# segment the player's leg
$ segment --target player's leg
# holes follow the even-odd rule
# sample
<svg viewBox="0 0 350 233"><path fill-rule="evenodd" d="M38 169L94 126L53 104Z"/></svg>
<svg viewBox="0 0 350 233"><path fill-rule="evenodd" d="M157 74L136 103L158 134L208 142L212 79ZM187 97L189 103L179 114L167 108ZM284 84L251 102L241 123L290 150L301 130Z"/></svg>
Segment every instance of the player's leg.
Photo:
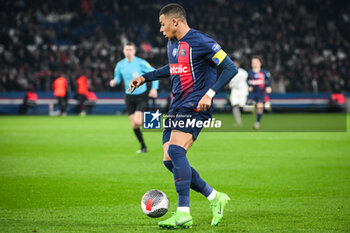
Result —
<svg viewBox="0 0 350 233"><path fill-rule="evenodd" d="M140 125L143 123L140 123L140 118L142 122L142 112L137 111L128 116L130 121L135 135L139 142L142 148L135 153L142 153L147 152L147 148L144 142L142 133L140 129Z"/></svg>
<svg viewBox="0 0 350 233"><path fill-rule="evenodd" d="M60 115L62 116L66 116L66 107L65 98L63 97L58 97L58 103L60 110Z"/></svg>
<svg viewBox="0 0 350 233"><path fill-rule="evenodd" d="M241 125L242 124L240 111L239 104L239 95L235 92L231 91L231 95L230 100L232 108L232 112L235 119L237 125Z"/></svg>
<svg viewBox="0 0 350 233"><path fill-rule="evenodd" d="M190 215L190 197L189 199L190 192L190 188L192 176L192 172L191 167L186 157L187 149L191 146L193 142L193 138L192 134L184 132L177 130L172 130L171 133L168 148L168 155L172 162L173 166L173 171L175 186L176 190L178 194L178 207L176 212L173 216L168 219L164 221L159 222L159 226L167 228L184 228L191 227L193 223L192 218Z"/></svg>
<svg viewBox="0 0 350 233"><path fill-rule="evenodd" d="M85 108L85 106L86 108L85 103L87 99L85 95L80 94L79 96L78 94L79 104L80 112L78 113L82 116L85 116L86 115Z"/></svg>
<svg viewBox="0 0 350 233"><path fill-rule="evenodd" d="M142 131L141 133L140 126L142 125L143 119L143 112L139 111L135 111L135 112L133 115L132 124L135 134L139 141L141 145L141 149L136 153L142 153L147 152L147 148L143 138Z"/></svg>
<svg viewBox="0 0 350 233"><path fill-rule="evenodd" d="M137 131L137 137L141 145L141 149L136 153L142 153L147 152L147 148L143 138L142 131L141 133L140 127L143 123L143 112L147 110L148 101L148 97L146 93L142 93L144 94L136 95L133 101L133 102L135 106L134 119L133 129Z"/></svg>
<svg viewBox="0 0 350 233"><path fill-rule="evenodd" d="M255 129L259 129L260 127L260 123L263 113L263 111L264 103L260 101L260 102L257 103L256 108L256 121L253 126Z"/></svg>
<svg viewBox="0 0 350 233"><path fill-rule="evenodd" d="M234 117L235 117L236 123L236 124L240 126L241 125L242 125L241 115L240 108L238 104L237 104L235 105L234 105L232 109Z"/></svg>
<svg viewBox="0 0 350 233"><path fill-rule="evenodd" d="M210 186L201 178L199 174L194 168L190 167L191 169L191 180L190 187L194 190L203 194L210 201L210 205L212 209L213 217L211 225L215 226L220 223L223 217L224 209L229 199L229 197L224 193L218 192ZM184 141L181 143L177 143L173 140L168 141L169 135L170 130L166 130L163 134L163 139L164 145L163 143L164 156L163 161L165 166L172 172L174 172L174 162L169 159L173 158L169 155L173 152L168 148L173 144L170 143L180 144L184 150L184 155L193 143L193 135L192 138L191 143L187 143ZM175 134L171 133L172 139L185 138L182 136L184 132L174 130ZM158 223L162 226L166 226L173 221L173 217L168 220ZM186 211L188 208L179 208L178 211ZM174 180L177 181L176 175L174 173ZM179 196L179 207L181 204Z"/></svg>
<svg viewBox="0 0 350 233"><path fill-rule="evenodd" d="M192 167L191 166L192 175L190 188L195 191L200 193L206 197L208 198L209 195L213 192L213 188L209 185L202 179L197 171ZM164 166L171 172L173 173L173 164L168 154L168 150L170 142L168 141L163 144L163 150L164 154L163 161Z"/></svg>
<svg viewBox="0 0 350 233"><path fill-rule="evenodd" d="M136 109L137 104L135 100L136 97L131 95L126 95L125 97L126 109L131 125L135 135L139 142L141 146L141 149L136 151L136 153L140 153L147 152L147 149L144 143L142 133L139 127L140 126L139 119L140 118L139 114L136 114L138 119L138 120L135 121L135 117ZM142 118L142 114L141 112L141 116Z"/></svg>

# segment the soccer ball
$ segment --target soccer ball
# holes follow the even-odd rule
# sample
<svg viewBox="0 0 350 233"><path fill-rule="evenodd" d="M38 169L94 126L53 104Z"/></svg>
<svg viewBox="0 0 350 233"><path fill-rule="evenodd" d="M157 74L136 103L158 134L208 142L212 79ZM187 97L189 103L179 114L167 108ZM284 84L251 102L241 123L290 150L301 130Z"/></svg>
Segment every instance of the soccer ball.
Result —
<svg viewBox="0 0 350 233"><path fill-rule="evenodd" d="M169 205L169 201L165 193L159 190L150 190L144 194L141 200L141 207L144 213L148 216L153 218L157 218L163 216L168 211Z"/></svg>

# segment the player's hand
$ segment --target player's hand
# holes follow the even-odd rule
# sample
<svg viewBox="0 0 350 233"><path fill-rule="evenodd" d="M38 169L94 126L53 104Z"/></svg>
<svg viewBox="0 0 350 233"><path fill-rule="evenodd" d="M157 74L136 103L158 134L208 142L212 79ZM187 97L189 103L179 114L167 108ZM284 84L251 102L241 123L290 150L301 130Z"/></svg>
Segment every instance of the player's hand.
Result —
<svg viewBox="0 0 350 233"><path fill-rule="evenodd" d="M251 92L253 91L253 87L251 86L249 86L248 91Z"/></svg>
<svg viewBox="0 0 350 233"><path fill-rule="evenodd" d="M112 87L115 87L116 85L116 81L114 80L110 80L109 84L111 88Z"/></svg>
<svg viewBox="0 0 350 233"><path fill-rule="evenodd" d="M265 93L269 93L268 94L272 92L272 88L268 86L269 87L266 87L265 91L267 92Z"/></svg>
<svg viewBox="0 0 350 233"><path fill-rule="evenodd" d="M197 110L200 112L201 111L206 111L210 108L212 100L211 96L210 98L206 93L201 99L198 104L197 106Z"/></svg>
<svg viewBox="0 0 350 233"><path fill-rule="evenodd" d="M151 89L149 93L149 97L152 98L157 98L157 90L155 89Z"/></svg>
<svg viewBox="0 0 350 233"><path fill-rule="evenodd" d="M130 92L130 94L134 92L134 90L140 86L144 83L145 83L145 78L141 76L135 78L130 82L128 92Z"/></svg>

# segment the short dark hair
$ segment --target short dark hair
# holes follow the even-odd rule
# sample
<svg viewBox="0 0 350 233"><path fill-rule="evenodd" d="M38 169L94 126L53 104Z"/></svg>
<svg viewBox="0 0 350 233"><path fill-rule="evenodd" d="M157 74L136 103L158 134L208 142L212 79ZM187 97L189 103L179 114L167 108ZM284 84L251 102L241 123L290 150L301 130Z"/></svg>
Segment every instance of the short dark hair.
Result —
<svg viewBox="0 0 350 233"><path fill-rule="evenodd" d="M124 46L124 47L127 46L133 46L135 49L136 47L135 43L131 42L127 42Z"/></svg>
<svg viewBox="0 0 350 233"><path fill-rule="evenodd" d="M255 55L251 58L254 59L258 59L262 65L263 63L262 56L258 55Z"/></svg>
<svg viewBox="0 0 350 233"><path fill-rule="evenodd" d="M160 11L159 14L160 17L162 14L167 15L171 15L177 18L179 18L185 21L186 21L186 12L184 8L180 5L175 3L165 5Z"/></svg>

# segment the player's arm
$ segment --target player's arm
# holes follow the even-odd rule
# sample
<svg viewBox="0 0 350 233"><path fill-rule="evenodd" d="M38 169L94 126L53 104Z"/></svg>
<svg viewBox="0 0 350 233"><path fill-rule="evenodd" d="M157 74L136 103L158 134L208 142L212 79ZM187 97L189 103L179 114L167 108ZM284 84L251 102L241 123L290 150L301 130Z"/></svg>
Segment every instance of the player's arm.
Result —
<svg viewBox="0 0 350 233"><path fill-rule="evenodd" d="M166 78L170 76L170 68L169 64L166 65L156 70L146 73L143 75L133 79L130 83L129 86L128 92L133 93L134 90L146 82L150 82L156 80L158 80L162 78Z"/></svg>
<svg viewBox="0 0 350 233"><path fill-rule="evenodd" d="M211 105L212 99L218 91L224 87L238 72L238 70L234 63L232 61L222 49L220 49L212 58L212 59L222 71L219 77L216 82L207 92L202 98L199 102L197 108L198 111L204 111L208 110Z"/></svg>
<svg viewBox="0 0 350 233"><path fill-rule="evenodd" d="M115 68L114 73L114 80L113 78L110 82L110 86L113 87L120 84L120 83L122 79L122 77L119 63L118 63Z"/></svg>
<svg viewBox="0 0 350 233"><path fill-rule="evenodd" d="M248 76L247 82L248 86L248 91L251 92L253 91L253 87L251 79L253 78L251 78L251 74L249 71Z"/></svg>
<svg viewBox="0 0 350 233"><path fill-rule="evenodd" d="M266 72L265 79L266 86L265 89L266 93L268 93L268 94L272 92L272 87L271 89L272 84L272 80L271 75L269 72Z"/></svg>

